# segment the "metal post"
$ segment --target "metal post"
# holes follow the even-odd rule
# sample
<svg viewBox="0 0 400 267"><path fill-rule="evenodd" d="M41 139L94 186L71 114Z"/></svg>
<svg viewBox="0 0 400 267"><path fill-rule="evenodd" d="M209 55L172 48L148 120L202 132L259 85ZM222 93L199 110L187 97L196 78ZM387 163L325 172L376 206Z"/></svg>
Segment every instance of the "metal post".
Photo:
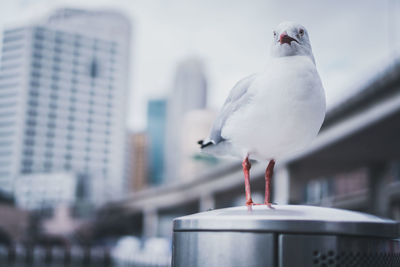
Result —
<svg viewBox="0 0 400 267"><path fill-rule="evenodd" d="M150 237L154 237L157 235L158 225L158 214L156 209L154 208L147 208L144 210L143 219L143 233L144 237L148 238Z"/></svg>

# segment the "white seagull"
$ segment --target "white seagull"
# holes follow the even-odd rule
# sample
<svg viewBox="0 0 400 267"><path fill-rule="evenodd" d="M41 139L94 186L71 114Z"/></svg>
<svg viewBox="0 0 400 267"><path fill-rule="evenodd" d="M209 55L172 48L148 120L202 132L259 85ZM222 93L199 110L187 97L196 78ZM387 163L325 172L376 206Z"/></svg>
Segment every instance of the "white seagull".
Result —
<svg viewBox="0 0 400 267"><path fill-rule="evenodd" d="M265 190L265 204L271 207L270 196L270 186L275 160L287 154L305 148L316 136L324 120L326 108L324 89L316 68L308 33L304 26L291 22L282 22L273 32L273 39L271 51L271 59L264 72L246 77L238 82L231 91L213 125L209 135L206 139L199 142L203 152L219 156L232 156L241 158L245 181L246 205L254 205L251 197L249 172L251 165L249 159L260 161L269 161L265 174L266 185Z"/></svg>

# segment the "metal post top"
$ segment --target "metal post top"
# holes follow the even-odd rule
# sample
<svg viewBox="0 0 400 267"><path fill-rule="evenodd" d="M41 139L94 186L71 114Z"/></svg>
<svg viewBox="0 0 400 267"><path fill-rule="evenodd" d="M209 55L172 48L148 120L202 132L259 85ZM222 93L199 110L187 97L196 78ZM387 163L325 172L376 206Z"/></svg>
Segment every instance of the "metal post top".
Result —
<svg viewBox="0 0 400 267"><path fill-rule="evenodd" d="M395 238L399 238L399 224L395 221L374 216L369 214L339 209L310 206L296 205L273 205L272 208L262 205L248 207L245 206L213 210L177 218L174 221L174 231L233 231L256 232L264 232L324 234L333 234Z"/></svg>

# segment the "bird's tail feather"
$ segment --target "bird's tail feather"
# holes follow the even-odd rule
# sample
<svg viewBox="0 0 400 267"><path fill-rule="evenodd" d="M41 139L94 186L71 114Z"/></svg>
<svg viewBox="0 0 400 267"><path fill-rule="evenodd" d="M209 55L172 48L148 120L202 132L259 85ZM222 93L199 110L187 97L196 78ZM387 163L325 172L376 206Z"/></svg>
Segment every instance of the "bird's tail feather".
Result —
<svg viewBox="0 0 400 267"><path fill-rule="evenodd" d="M211 141L199 140L198 143L199 144L201 149L202 149L208 146L213 145L214 145L214 142Z"/></svg>
<svg viewBox="0 0 400 267"><path fill-rule="evenodd" d="M232 147L232 144L228 141L224 141L216 143L213 142L215 141L204 139L206 140L202 140L198 141L198 143L201 147L201 152L207 154L221 157L232 158L237 158L237 157L241 158L241 156L240 151L236 151L236 149Z"/></svg>

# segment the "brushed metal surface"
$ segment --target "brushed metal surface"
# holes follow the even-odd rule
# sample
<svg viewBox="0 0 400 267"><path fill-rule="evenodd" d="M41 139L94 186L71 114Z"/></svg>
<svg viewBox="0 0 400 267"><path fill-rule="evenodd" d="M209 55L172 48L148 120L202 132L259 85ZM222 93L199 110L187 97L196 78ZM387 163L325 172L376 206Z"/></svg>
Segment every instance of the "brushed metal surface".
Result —
<svg viewBox="0 0 400 267"><path fill-rule="evenodd" d="M394 221L377 217L369 214L338 209L296 205L274 205L272 210L265 206L253 206L251 210L247 207L238 207L208 211L178 218L174 220L174 231L233 231L266 232L285 233L334 234L378 237L395 238L399 237L399 224Z"/></svg>
<svg viewBox="0 0 400 267"><path fill-rule="evenodd" d="M400 266L400 244L399 240L372 238L348 237L344 236L304 235L283 234L279 236L279 257L279 267L308 266L308 267L319 266L363 267L393 267Z"/></svg>
<svg viewBox="0 0 400 267"><path fill-rule="evenodd" d="M233 232L209 232L205 231L193 232L174 232L173 255L172 266L177 267L220 267L218 266L240 267L244 266L249 267L275 267L276 255L275 239L275 235L270 233Z"/></svg>

